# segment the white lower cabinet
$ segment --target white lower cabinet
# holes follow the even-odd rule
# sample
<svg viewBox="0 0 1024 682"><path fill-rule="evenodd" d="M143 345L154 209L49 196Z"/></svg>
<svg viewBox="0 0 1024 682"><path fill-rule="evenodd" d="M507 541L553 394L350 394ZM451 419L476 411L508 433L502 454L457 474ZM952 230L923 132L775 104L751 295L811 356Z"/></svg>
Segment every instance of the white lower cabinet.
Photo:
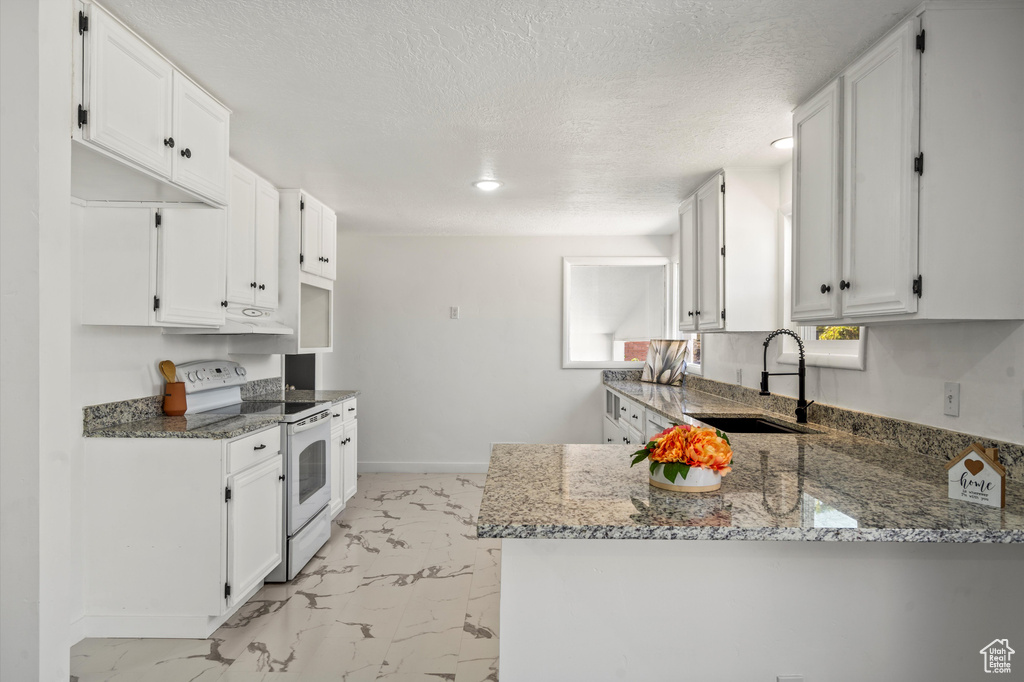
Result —
<svg viewBox="0 0 1024 682"><path fill-rule="evenodd" d="M617 444L621 443L621 436L616 421L606 416L602 421L603 423L603 439L601 442L605 444Z"/></svg>
<svg viewBox="0 0 1024 682"><path fill-rule="evenodd" d="M332 407L331 466L331 517L335 516L344 508L345 504L357 491L357 438L356 399L352 398Z"/></svg>
<svg viewBox="0 0 1024 682"><path fill-rule="evenodd" d="M227 533L227 563L229 594L226 599L228 608L235 605L282 562L284 488L283 461L280 455L275 455L241 472L228 477L227 489L231 491L231 498L228 504Z"/></svg>
<svg viewBox="0 0 1024 682"><path fill-rule="evenodd" d="M281 561L284 491L278 425L253 438L253 433L232 441L170 438L84 438L82 509L76 516L83 549L83 613L80 632L87 637L135 637L206 638L259 589L265 576ZM273 442L277 447L260 447Z"/></svg>

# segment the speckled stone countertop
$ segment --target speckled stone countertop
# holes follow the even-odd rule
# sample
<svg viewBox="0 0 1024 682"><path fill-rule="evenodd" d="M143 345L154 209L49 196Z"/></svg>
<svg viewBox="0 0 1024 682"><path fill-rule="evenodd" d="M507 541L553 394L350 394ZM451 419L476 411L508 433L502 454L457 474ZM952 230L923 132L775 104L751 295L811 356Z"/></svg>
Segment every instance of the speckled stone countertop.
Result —
<svg viewBox="0 0 1024 682"><path fill-rule="evenodd" d="M359 390L287 390L283 389L245 397L244 400L253 401L299 402L328 402L335 404L359 395Z"/></svg>
<svg viewBox="0 0 1024 682"><path fill-rule="evenodd" d="M1009 481L1004 510L948 499L946 475L941 461L812 423L818 434L729 434L734 452L733 472L723 478L721 490L708 493L675 493L650 487L646 465L629 466L635 446L605 445L497 445L492 452L478 523L478 536L502 538L861 541L979 543L1024 543L1024 485ZM777 420L778 416L710 394L631 381L605 381L608 385L677 422L699 423L682 414L765 415Z"/></svg>
<svg viewBox="0 0 1024 682"><path fill-rule="evenodd" d="M195 414L180 416L159 416L84 431L84 437L101 438L187 438L210 439L229 439L278 425L280 421L280 416L264 415L216 415Z"/></svg>

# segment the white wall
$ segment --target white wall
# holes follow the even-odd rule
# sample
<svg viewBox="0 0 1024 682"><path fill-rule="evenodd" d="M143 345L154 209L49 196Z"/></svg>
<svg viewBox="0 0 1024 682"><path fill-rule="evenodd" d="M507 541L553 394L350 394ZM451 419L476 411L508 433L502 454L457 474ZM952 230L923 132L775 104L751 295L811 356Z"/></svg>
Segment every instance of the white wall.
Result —
<svg viewBox="0 0 1024 682"><path fill-rule="evenodd" d="M68 639L68 458L71 425L59 417L67 411L69 362L68 303L69 280L68 197L70 182L69 116L71 3L67 0L0 2L0 180L0 437L0 680L67 680L69 675Z"/></svg>
<svg viewBox="0 0 1024 682"><path fill-rule="evenodd" d="M669 256L671 236L614 238L504 237L382 237L343 233L339 235L334 354L321 356L324 388L354 388L361 389L359 455L362 470L486 470L491 442L575 443L594 442L600 432L603 409L600 370L562 369L562 257L567 256ZM449 320L449 306L460 306L461 320Z"/></svg>
<svg viewBox="0 0 1024 682"><path fill-rule="evenodd" d="M73 289L70 298L70 352L71 362L68 419L74 427L70 458L71 509L82 509L82 459L84 443L82 436L82 410L84 406L161 394L164 381L157 370L160 360L171 360L176 364L205 359L232 359L246 366L250 380L282 376L281 355L229 355L229 337L178 335L164 335L160 328L87 326L81 325L81 299L78 291ZM82 575L83 549L79 517L73 515L71 519L70 554L68 558L71 579L70 616L72 623L77 623L84 614ZM71 208L71 236L72 254L79 254L82 235L81 222L84 208L74 204ZM73 255L70 268L72 281L81 281L82 260ZM71 632L73 642L79 637L77 626Z"/></svg>

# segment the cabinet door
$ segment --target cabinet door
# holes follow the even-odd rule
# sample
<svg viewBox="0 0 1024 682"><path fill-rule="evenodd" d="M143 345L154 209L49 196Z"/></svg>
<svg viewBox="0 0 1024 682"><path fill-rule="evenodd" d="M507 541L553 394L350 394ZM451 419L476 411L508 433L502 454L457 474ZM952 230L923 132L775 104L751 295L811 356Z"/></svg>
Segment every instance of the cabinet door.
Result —
<svg viewBox="0 0 1024 682"><path fill-rule="evenodd" d="M283 459L277 455L227 478L232 498L228 501L227 528L228 583L231 587L231 595L228 599L229 608L266 577L282 560L284 521L283 498Z"/></svg>
<svg viewBox="0 0 1024 682"><path fill-rule="evenodd" d="M336 214L328 208L324 207L323 212L321 242L321 252L323 259L321 266L321 275L331 280L336 280Z"/></svg>
<svg viewBox="0 0 1024 682"><path fill-rule="evenodd" d="M919 62L915 46L916 22L909 22L855 62L844 74L843 103L845 140L843 166L844 209L843 218L843 277L842 312L844 317L916 312L918 302L912 292L912 281L917 271L917 205L918 177L912 165L918 144L918 114L917 99Z"/></svg>
<svg viewBox="0 0 1024 682"><path fill-rule="evenodd" d="M619 429L615 421L607 417L602 419L603 427L603 438L601 443L606 444L621 444L620 434Z"/></svg>
<svg viewBox="0 0 1024 682"><path fill-rule="evenodd" d="M173 181L220 204L226 204L228 191L229 133L229 112L200 88L182 74L174 72L174 137L176 143L172 173Z"/></svg>
<svg viewBox="0 0 1024 682"><path fill-rule="evenodd" d="M88 56L88 123L83 128L83 135L88 140L165 177L171 177L173 151L163 142L172 135L172 95L173 67L132 32L103 11L93 7L90 19Z"/></svg>
<svg viewBox="0 0 1024 682"><path fill-rule="evenodd" d="M702 331L720 329L724 328L724 320L722 315L724 303L724 261L722 251L724 247L723 204L722 190L723 186L723 174L718 174L697 191L696 198L697 235L697 256L699 263L698 308L698 329Z"/></svg>
<svg viewBox="0 0 1024 682"><path fill-rule="evenodd" d="M841 82L838 78L811 100L797 108L794 113L793 210L792 239L792 320L833 319L839 316L840 288L840 175L841 143Z"/></svg>
<svg viewBox="0 0 1024 682"><path fill-rule="evenodd" d="M271 184L261 178L257 178L256 189L255 222L256 226L255 245L255 280L257 284L255 301L258 306L269 308L278 308L279 267L278 263L279 247L279 193Z"/></svg>
<svg viewBox="0 0 1024 682"><path fill-rule="evenodd" d="M301 222L301 254L302 260L301 269L311 274L320 275L322 271L322 232L323 212L324 208L322 204L308 196L302 196Z"/></svg>
<svg viewBox="0 0 1024 682"><path fill-rule="evenodd" d="M254 233L256 222L255 208L257 187L255 174L236 163L232 163L229 195L226 258L227 277L226 296L229 301L246 305L253 303L256 290L255 263L255 242Z"/></svg>
<svg viewBox="0 0 1024 682"><path fill-rule="evenodd" d="M344 428L333 428L331 439L331 491L330 506L332 519L343 509L345 501L344 472L344 455L346 448Z"/></svg>
<svg viewBox="0 0 1024 682"><path fill-rule="evenodd" d="M679 210L680 230L679 305L679 331L696 331L698 318L696 314L698 299L697 292L698 274L697 276L696 203L692 196L682 203Z"/></svg>
<svg viewBox="0 0 1024 682"><path fill-rule="evenodd" d="M156 311L156 320L161 323L176 323L206 326L219 326L224 323L225 253L226 211L218 209L163 209L161 213L161 225L158 229L157 290L159 305Z"/></svg>
<svg viewBox="0 0 1024 682"><path fill-rule="evenodd" d="M351 421L346 423L345 428L345 449L343 453L344 463L344 499L346 502L357 492L357 445L358 441L357 434L357 421Z"/></svg>

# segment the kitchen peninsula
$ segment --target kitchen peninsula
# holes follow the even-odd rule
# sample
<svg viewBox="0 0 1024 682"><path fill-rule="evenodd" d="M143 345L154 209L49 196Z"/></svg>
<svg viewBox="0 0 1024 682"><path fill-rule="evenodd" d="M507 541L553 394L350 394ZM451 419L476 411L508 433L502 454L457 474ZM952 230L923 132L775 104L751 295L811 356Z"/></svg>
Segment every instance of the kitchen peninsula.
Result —
<svg viewBox="0 0 1024 682"><path fill-rule="evenodd" d="M501 667L503 680L774 680L777 675L803 675L809 680L872 679L872 671L886 670L892 680L973 679L981 670L977 651L996 636L1024 642L1024 589L1018 579L1024 569L1024 486L1008 482L1005 509L993 509L948 499L942 460L811 423L814 434L731 434L735 464L718 492L689 494L661 491L648 485L646 466L629 467L633 445L499 445L493 450L478 525L479 536L503 538L501 592ZM685 414L765 414L762 410L701 391L646 385L636 381L606 379L605 383L672 421L698 423Z"/></svg>

